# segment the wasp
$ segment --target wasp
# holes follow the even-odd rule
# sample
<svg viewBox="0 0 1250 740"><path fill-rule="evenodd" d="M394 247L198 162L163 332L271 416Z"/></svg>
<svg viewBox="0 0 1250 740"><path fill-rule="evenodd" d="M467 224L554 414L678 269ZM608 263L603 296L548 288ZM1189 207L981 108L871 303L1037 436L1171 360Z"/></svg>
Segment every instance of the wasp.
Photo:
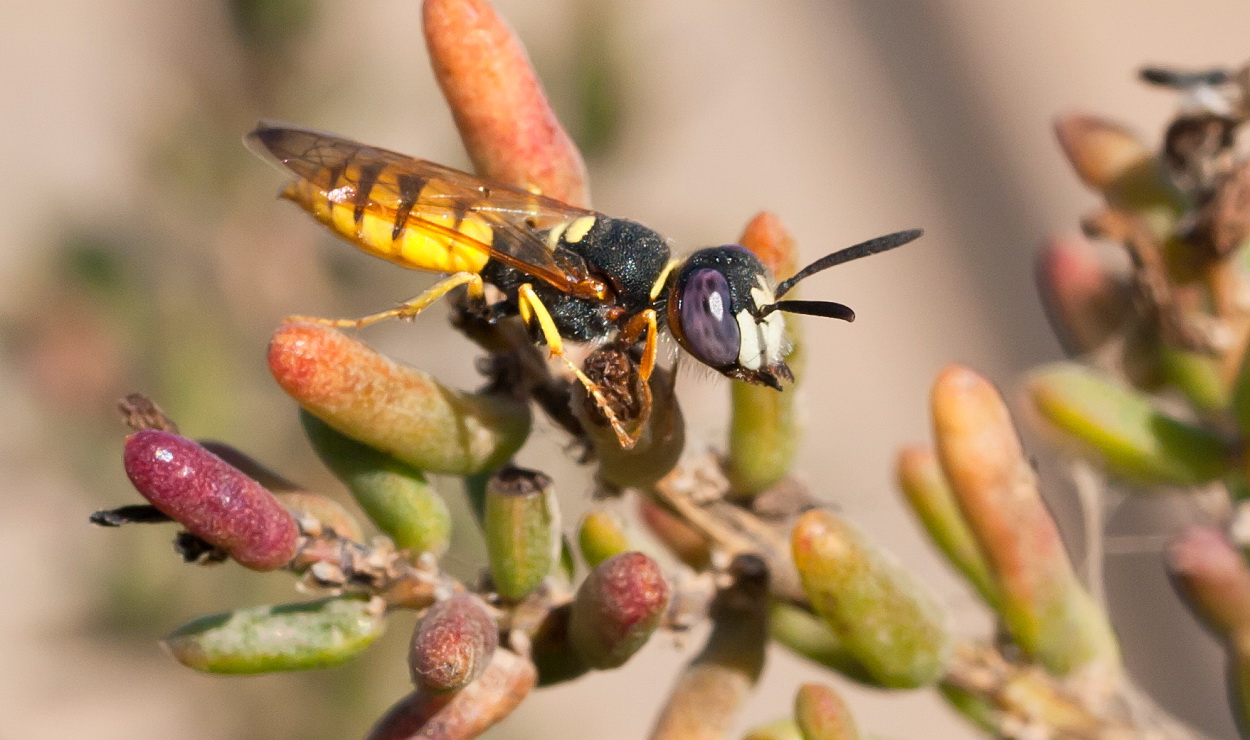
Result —
<svg viewBox="0 0 1250 740"><path fill-rule="evenodd" d="M665 237L641 224L573 206L525 189L485 180L445 166L313 130L263 122L246 137L250 147L296 177L281 193L335 233L366 253L412 269L447 275L416 298L385 311L350 320L318 320L331 325L361 327L388 318L411 318L454 289L465 286L469 301L494 318L519 316L554 357L562 359L608 419L623 448L630 449L637 440L617 419L601 389L565 354L565 343L617 342L628 348L641 344L640 377L649 380L655 366L659 332L667 330L690 356L727 377L780 390L793 377L787 365L782 312L854 320L853 310L835 302L783 299L797 283L816 273L854 259L898 247L921 236L920 229L894 233L832 253L778 283L756 256L740 245L712 246L675 259ZM487 304L487 284L503 296Z"/></svg>

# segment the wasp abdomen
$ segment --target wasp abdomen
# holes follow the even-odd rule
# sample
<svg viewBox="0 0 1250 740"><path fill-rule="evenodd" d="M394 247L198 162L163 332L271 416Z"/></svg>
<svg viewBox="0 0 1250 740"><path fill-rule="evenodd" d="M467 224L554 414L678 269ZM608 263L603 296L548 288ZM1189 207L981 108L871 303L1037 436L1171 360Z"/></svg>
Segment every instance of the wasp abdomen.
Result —
<svg viewBox="0 0 1250 740"><path fill-rule="evenodd" d="M474 214L431 205L420 178L400 176L399 198L392 203L380 203L367 195L361 197L366 182L376 182L378 172L366 181L362 172L360 188L349 186L326 191L305 180L292 181L282 195L299 205L334 232L367 253L412 269L435 272L479 272L489 259L488 248L493 238L493 229Z"/></svg>

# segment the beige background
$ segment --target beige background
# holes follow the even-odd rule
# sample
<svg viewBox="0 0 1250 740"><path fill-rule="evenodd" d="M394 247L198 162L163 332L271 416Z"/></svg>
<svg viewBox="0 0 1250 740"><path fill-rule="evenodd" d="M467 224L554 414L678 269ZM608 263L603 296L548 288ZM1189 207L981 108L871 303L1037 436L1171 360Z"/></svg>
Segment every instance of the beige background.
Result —
<svg viewBox="0 0 1250 740"><path fill-rule="evenodd" d="M453 164L465 162L421 47L417 1L362 0L325 6L271 99L240 94L241 55L218 4L145 0L9 2L0 25L0 156L6 223L0 238L0 312L6 332L0 378L0 577L8 593L0 618L0 738L337 737L359 735L373 715L404 690L403 620L348 681L322 677L219 680L185 672L155 648L158 636L202 611L292 597L286 583L221 595L237 572L202 573L168 564L166 530L98 531L84 523L89 510L128 499L116 455L123 431L109 419L108 403L122 389L174 389L171 377L203 380L180 406L191 434L229 437L298 477L313 464L295 434L294 412L264 380L263 347L268 330L287 312L355 315L415 294L424 281L331 243L291 207L271 201L279 178L259 164L219 157L261 115L287 119ZM1034 246L1053 230L1069 230L1096 201L1068 172L1049 131L1055 113L1083 109L1119 118L1155 140L1175 101L1133 81L1143 62L1199 67L1244 62L1250 5L1227 2L853 2L705 0L605 2L498 0L565 110L579 42L593 25L619 75L620 136L591 166L596 207L645 222L688 247L731 241L756 209L772 209L792 228L808 260L863 238L919 225L928 231L921 243L813 279L805 291L853 305L860 318L854 325L809 322L808 434L798 464L817 490L867 527L935 585L962 633L985 634L988 619L933 555L893 493L890 467L898 445L926 437L927 386L944 363L966 362L1010 390L1021 370L1059 356L1031 287ZM1219 737L1234 737L1224 704L1219 653L1172 597L1158 570L1157 536L1198 515L1184 501L1127 502L1111 513L1112 547L1107 584L1130 666L1169 708ZM642 737L686 647L659 638L629 667L534 696L494 737ZM68 233L108 233L136 268L126 293L137 304L161 302L159 328L119 324L56 281L57 254ZM862 726L890 738L975 737L934 697L869 691L845 686ZM368 340L445 378L464 377L472 357L434 315L415 324L378 327ZM739 727L784 714L798 683L822 675L777 652ZM682 390L696 446L716 446L724 430L726 383L690 373ZM571 517L585 505L590 482L560 454L560 437L542 430L522 461L556 472ZM1065 485L1047 490L1076 542L1080 521ZM177 346L172 371L148 372L143 348Z"/></svg>

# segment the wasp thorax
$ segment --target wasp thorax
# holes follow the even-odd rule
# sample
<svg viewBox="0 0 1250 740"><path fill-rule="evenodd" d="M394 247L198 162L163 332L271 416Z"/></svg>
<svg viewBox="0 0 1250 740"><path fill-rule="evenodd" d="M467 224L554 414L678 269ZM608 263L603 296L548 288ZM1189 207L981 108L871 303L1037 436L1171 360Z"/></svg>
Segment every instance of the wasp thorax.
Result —
<svg viewBox="0 0 1250 740"><path fill-rule="evenodd" d="M676 273L670 291L668 315L671 330L683 348L701 362L728 376L749 382L780 387L779 379L789 378L789 371L784 362L784 321L778 312L763 309L775 302L771 278L763 264L751 253L736 244L701 250L691 255Z"/></svg>

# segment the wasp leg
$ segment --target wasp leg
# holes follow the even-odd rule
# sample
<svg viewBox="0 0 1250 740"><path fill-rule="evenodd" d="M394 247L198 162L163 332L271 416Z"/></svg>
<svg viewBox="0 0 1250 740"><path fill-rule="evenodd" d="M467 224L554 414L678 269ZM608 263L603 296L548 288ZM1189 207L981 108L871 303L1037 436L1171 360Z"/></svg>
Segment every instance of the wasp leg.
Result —
<svg viewBox="0 0 1250 740"><path fill-rule="evenodd" d="M631 345L638 341L641 336L645 335L645 341L642 359L639 369L639 373L643 381L649 381L656 362L658 338L657 318L655 310L648 308L630 318L621 330L620 336L626 344Z"/></svg>
<svg viewBox="0 0 1250 740"><path fill-rule="evenodd" d="M521 318L528 325L537 325L548 345L551 356L560 358L569 368L607 418L623 450L632 449L638 440L641 430L635 435L630 434L616 416L601 388L564 354L563 340L548 310L529 283L525 283L518 290L518 305Z"/></svg>
<svg viewBox="0 0 1250 740"><path fill-rule="evenodd" d="M355 319L328 319L316 317L298 316L288 317L287 321L306 321L336 327L358 329L389 318L410 319L452 290L462 285L468 285L469 300L482 303L485 299L484 282L479 274L470 272L459 272L449 276L433 286L417 297L401 304L396 308Z"/></svg>

